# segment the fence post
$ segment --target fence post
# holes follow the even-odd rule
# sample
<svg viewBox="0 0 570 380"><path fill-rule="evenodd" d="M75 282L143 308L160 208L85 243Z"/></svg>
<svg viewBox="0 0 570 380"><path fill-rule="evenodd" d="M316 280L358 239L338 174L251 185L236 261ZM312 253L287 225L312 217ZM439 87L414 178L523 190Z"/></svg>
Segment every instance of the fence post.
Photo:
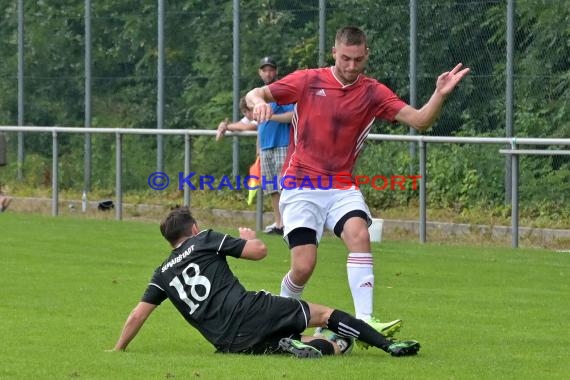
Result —
<svg viewBox="0 0 570 380"><path fill-rule="evenodd" d="M505 127L506 137L512 137L515 135L514 126L514 67L515 59L514 55L515 13L515 0L508 0L507 5L506 45L506 70L505 74L506 78L505 101ZM513 157L505 156L505 190L505 204L512 200L511 196L513 191L511 186L512 176L512 163Z"/></svg>
<svg viewBox="0 0 570 380"><path fill-rule="evenodd" d="M18 126L24 126L24 0L18 0L18 71L17 75L18 79ZM17 159L17 177L18 181L22 181L24 176L23 172L24 158L24 132L19 131L17 135L18 136Z"/></svg>
<svg viewBox="0 0 570 380"><path fill-rule="evenodd" d="M518 197L519 169L519 159L518 154L510 153L511 165L511 208L512 238L512 248L518 248L519 240L519 229L518 231L519 223L519 201ZM511 149L514 150L516 149L516 145L513 140L513 142L511 145Z"/></svg>
<svg viewBox="0 0 570 380"><path fill-rule="evenodd" d="M426 240L426 192L427 172L426 155L427 147L427 143L420 139L419 143L420 165L420 173L421 177L420 182L420 210L419 228L420 242L425 244Z"/></svg>
<svg viewBox="0 0 570 380"><path fill-rule="evenodd" d="M233 60L232 67L233 65L232 78L233 98L232 121L240 120L239 119L240 75L240 0L233 0L233 31L232 35L233 47ZM239 173L239 139L237 135L233 135L232 138L232 175L235 179Z"/></svg>
<svg viewBox="0 0 570 380"><path fill-rule="evenodd" d="M58 140L57 131L53 130L52 133L52 216L58 216Z"/></svg>
<svg viewBox="0 0 570 380"><path fill-rule="evenodd" d="M417 53L418 49L417 36L417 0L410 0L410 25L409 36L410 40L409 61L409 77L410 95L409 104L413 107L417 107ZM409 142L410 164L410 172L414 172L416 153L416 142ZM417 133L415 129L410 127L409 130L409 135L416 135Z"/></svg>
<svg viewBox="0 0 570 380"><path fill-rule="evenodd" d="M84 120L84 128L91 128L92 118L92 96L92 48L91 25L91 0L85 0L84 10L85 18L85 34L84 38L85 42L85 49L84 68L85 74L84 89L85 93L84 98L84 107L85 111ZM87 194L91 189L91 160L92 154L91 135L87 132L84 136L84 193Z"/></svg>
<svg viewBox="0 0 570 380"><path fill-rule="evenodd" d="M319 13L318 22L319 28L318 32L319 36L318 64L318 67L325 67L325 49L326 35L325 37L326 29L326 0L319 0Z"/></svg>
<svg viewBox="0 0 570 380"><path fill-rule="evenodd" d="M122 220L122 136L120 132L117 132L116 135L116 209L115 207L116 213L116 220Z"/></svg>
<svg viewBox="0 0 570 380"><path fill-rule="evenodd" d="M6 135L4 132L0 132L0 166L3 166L7 164L7 146Z"/></svg>
<svg viewBox="0 0 570 380"><path fill-rule="evenodd" d="M164 34L165 0L158 0L157 34L158 45L157 74L157 129L163 129L164 123L164 69L165 59ZM164 148L163 135L159 134L157 137L157 172L164 172Z"/></svg>
<svg viewBox="0 0 570 380"><path fill-rule="evenodd" d="M186 133L184 137L185 141L184 148L184 177L188 176L190 173L190 166L191 144L191 138L190 134ZM184 205L190 207L190 190L189 186L184 186L183 184L184 188Z"/></svg>

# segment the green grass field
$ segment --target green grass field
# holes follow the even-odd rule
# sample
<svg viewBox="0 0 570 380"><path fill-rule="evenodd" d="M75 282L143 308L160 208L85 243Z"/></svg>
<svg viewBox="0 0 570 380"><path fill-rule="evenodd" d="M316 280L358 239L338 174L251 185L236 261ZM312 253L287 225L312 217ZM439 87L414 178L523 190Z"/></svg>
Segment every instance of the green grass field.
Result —
<svg viewBox="0 0 570 380"><path fill-rule="evenodd" d="M214 350L167 302L153 314L125 353L105 352L113 347L127 315L140 298L153 270L167 254L169 248L161 237L156 224L28 215L7 213L0 216L1 255L0 284L2 299L0 306L0 379L387 379L567 379L570 375L570 254L551 251L448 245L420 244L409 242L384 242L374 246L376 279L375 314L384 320L403 318L404 326L398 337L419 339L423 347L417 357L393 358L378 349L354 350L351 356L305 361L283 356L251 356L214 354ZM352 312L352 303L346 279L344 247L339 239L326 238L319 249L319 264L305 292L305 299ZM278 294L280 279L289 266L289 254L281 238L262 236L269 247L269 256L259 263L229 259L231 266L248 289L264 289Z"/></svg>

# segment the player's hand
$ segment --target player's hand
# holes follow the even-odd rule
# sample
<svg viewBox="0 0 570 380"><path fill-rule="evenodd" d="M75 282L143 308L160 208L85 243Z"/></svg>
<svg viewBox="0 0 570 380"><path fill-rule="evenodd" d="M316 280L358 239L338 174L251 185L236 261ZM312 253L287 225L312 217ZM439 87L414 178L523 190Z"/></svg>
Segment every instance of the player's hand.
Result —
<svg viewBox="0 0 570 380"><path fill-rule="evenodd" d="M252 240L256 238L256 232L249 228L241 227L237 230L239 230L239 237L245 240Z"/></svg>
<svg viewBox="0 0 570 380"><path fill-rule="evenodd" d="M436 89L441 95L445 97L451 93L459 81L465 76L469 73L470 69L468 68L461 69L463 65L460 63L449 72L446 72L440 75L437 80L436 85Z"/></svg>
<svg viewBox="0 0 570 380"><path fill-rule="evenodd" d="M271 106L269 104L264 102L260 102L260 103L255 104L253 108L253 116L254 120L261 123L270 120L271 116L273 115L273 111Z"/></svg>

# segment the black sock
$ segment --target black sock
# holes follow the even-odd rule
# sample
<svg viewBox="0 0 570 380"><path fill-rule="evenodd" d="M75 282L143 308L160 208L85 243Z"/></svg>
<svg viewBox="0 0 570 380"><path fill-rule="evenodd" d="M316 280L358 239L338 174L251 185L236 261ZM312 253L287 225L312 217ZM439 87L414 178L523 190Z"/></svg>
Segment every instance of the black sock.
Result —
<svg viewBox="0 0 570 380"><path fill-rule="evenodd" d="M334 355L334 348L333 344L329 340L323 339L314 339L308 342L302 342L305 344L313 347L317 349L324 355Z"/></svg>
<svg viewBox="0 0 570 380"><path fill-rule="evenodd" d="M352 316L345 312L338 310L334 310L329 318L327 325L328 329L342 336L353 337L364 342L386 351L392 342L365 322Z"/></svg>

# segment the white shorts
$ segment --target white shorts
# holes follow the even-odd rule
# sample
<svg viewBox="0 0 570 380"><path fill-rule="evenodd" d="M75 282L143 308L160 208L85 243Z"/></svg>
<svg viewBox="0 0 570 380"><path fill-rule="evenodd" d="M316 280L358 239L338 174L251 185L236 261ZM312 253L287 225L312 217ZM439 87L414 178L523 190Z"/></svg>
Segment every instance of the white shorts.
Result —
<svg viewBox="0 0 570 380"><path fill-rule="evenodd" d="M340 219L350 211L360 210L365 212L368 217L368 224L371 224L371 215L360 190L351 189L347 190L335 189L324 190L320 189L283 189L281 194L280 203L280 210L284 226L284 234L285 240L289 232L297 228L303 227L312 229L316 231L317 242L320 242L325 228L332 231Z"/></svg>

